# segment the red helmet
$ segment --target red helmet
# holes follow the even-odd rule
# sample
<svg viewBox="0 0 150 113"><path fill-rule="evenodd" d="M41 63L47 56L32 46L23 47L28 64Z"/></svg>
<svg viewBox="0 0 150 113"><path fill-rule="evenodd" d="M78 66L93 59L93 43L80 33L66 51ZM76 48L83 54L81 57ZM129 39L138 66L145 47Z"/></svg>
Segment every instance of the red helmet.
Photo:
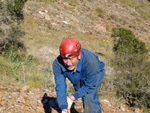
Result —
<svg viewBox="0 0 150 113"><path fill-rule="evenodd" d="M72 37L68 37L66 38L61 42L60 49L60 55L64 58L69 58L78 56L81 52L81 44L80 43L76 38Z"/></svg>

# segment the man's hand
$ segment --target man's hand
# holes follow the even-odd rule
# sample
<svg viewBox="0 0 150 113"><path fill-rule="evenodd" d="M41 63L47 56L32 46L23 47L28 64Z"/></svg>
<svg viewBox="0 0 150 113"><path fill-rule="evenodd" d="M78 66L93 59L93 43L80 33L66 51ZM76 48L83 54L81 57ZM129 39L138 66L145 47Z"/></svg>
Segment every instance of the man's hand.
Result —
<svg viewBox="0 0 150 113"><path fill-rule="evenodd" d="M74 101L69 97L67 96L68 109L69 113L71 108L71 107Z"/></svg>

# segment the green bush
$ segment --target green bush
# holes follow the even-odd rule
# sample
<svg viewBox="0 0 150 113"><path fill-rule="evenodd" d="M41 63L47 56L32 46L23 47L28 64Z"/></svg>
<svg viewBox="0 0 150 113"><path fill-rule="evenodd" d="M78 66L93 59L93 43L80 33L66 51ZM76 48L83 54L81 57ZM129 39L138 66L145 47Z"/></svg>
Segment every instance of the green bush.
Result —
<svg viewBox="0 0 150 113"><path fill-rule="evenodd" d="M22 10L24 6L24 5L27 0L9 0L8 4L8 8L9 10L12 14L16 14L17 17L23 17L23 13Z"/></svg>
<svg viewBox="0 0 150 113"><path fill-rule="evenodd" d="M4 35L3 34L3 30L1 28L0 30L0 36Z"/></svg>
<svg viewBox="0 0 150 113"><path fill-rule="evenodd" d="M113 28L112 31L112 37L116 37L114 39L114 45L113 50L116 54L119 53L123 52L127 53L136 54L134 53L138 54L136 53L144 54L148 52L148 49L147 51L145 43L141 41L137 38L135 36L132 31L124 28Z"/></svg>
<svg viewBox="0 0 150 113"><path fill-rule="evenodd" d="M19 38L24 36L25 32L24 32L20 29L18 25L16 26L12 26L10 31L10 35L9 33L8 38L6 38L5 43L3 49L3 55L12 60L13 61L21 61L21 59L24 59L25 55L25 50L24 52L25 48L24 45L19 40Z"/></svg>
<svg viewBox="0 0 150 113"><path fill-rule="evenodd" d="M8 26L4 28L2 27L4 26L0 26L0 34L1 38L0 43L0 54L2 53L4 54L7 50L7 54L9 49L10 52L10 48L12 48L14 52L14 48L18 47L19 48L24 48L23 44L19 41L19 38L24 36L25 34L25 32L21 30L20 25L19 27L20 23L19 22L23 19L19 18L16 17L20 16L24 16L22 14L22 9L24 4L26 0L8 0L0 2L0 8L2 12L0 12L0 22L4 24L2 25Z"/></svg>
<svg viewBox="0 0 150 113"><path fill-rule="evenodd" d="M114 85L116 89L116 92L117 96L122 97L126 100L126 104L130 106L131 107L137 107L150 108L150 92L150 72L149 68L150 66L150 62L148 61L147 60L147 50L144 42L141 41L134 36L133 32L124 28L115 28L113 29L112 30L112 37L115 37L114 42L114 46L113 50L115 53L115 59L113 59L113 63L115 71L115 76Z"/></svg>
<svg viewBox="0 0 150 113"><path fill-rule="evenodd" d="M99 17L104 17L105 13L105 11L99 7L94 11L96 11Z"/></svg>
<svg viewBox="0 0 150 113"><path fill-rule="evenodd" d="M8 36L9 40L13 40L18 39L24 36L25 34L25 32L21 30L21 27L20 29L19 25L14 26L16 25L14 25L12 26L11 27L9 35L9 38Z"/></svg>
<svg viewBox="0 0 150 113"><path fill-rule="evenodd" d="M69 0L68 3L69 1L69 5L76 7L78 5L78 1L76 0Z"/></svg>

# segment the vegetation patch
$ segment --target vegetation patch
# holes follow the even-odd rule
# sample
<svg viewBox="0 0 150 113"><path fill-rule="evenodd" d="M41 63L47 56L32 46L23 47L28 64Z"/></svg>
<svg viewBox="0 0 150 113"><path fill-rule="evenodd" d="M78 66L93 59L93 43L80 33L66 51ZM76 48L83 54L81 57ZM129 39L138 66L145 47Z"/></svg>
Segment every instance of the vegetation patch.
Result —
<svg viewBox="0 0 150 113"><path fill-rule="evenodd" d="M114 82L114 84L116 88L116 94L120 97L124 98L126 100L126 104L130 106L131 107L136 107L149 109L150 107L150 102L148 101L150 98L149 90L150 84L150 72L148 68L150 66L150 62L146 59L148 59L147 53L148 51L146 48L145 43L141 41L137 38L135 36L132 32L131 30L128 30L124 28L115 28L113 29L112 30L112 37L114 37L114 46L113 50L115 53L115 58L113 61L115 70L115 74L116 76Z"/></svg>

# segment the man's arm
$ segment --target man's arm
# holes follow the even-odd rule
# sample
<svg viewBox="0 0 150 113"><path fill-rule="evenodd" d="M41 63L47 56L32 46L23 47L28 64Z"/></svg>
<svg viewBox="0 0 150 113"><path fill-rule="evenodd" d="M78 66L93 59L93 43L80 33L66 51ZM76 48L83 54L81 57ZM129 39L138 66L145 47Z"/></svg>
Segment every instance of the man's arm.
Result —
<svg viewBox="0 0 150 113"><path fill-rule="evenodd" d="M67 109L68 105L67 104L67 98L66 89L67 91L66 79L62 73L61 70L59 63L58 63L56 59L53 63L53 72L55 76L55 80L56 86L55 88L57 96L57 100L60 108L62 109L60 110Z"/></svg>

